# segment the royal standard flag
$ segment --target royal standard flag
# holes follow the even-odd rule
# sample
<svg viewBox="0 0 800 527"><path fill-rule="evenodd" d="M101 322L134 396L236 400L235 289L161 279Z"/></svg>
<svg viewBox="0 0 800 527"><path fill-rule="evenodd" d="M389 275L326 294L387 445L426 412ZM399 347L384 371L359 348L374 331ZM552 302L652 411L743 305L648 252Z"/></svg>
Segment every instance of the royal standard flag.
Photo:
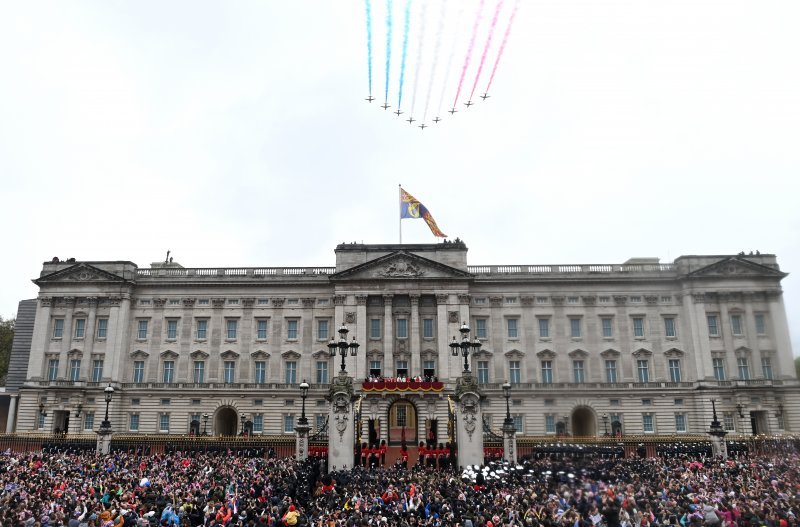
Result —
<svg viewBox="0 0 800 527"><path fill-rule="evenodd" d="M400 187L401 219L409 218L416 219L420 218L424 219L434 236L444 238L448 237L439 228L429 212L423 204Z"/></svg>

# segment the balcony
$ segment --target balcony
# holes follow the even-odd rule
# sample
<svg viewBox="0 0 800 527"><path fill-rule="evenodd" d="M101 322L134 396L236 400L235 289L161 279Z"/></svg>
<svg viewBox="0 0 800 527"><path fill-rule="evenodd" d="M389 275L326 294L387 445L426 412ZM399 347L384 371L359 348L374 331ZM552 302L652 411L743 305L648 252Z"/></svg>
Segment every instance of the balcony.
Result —
<svg viewBox="0 0 800 527"><path fill-rule="evenodd" d="M386 380L375 382L362 382L362 390L365 392L442 392L445 386L443 382L420 382L414 381L400 382L392 380Z"/></svg>

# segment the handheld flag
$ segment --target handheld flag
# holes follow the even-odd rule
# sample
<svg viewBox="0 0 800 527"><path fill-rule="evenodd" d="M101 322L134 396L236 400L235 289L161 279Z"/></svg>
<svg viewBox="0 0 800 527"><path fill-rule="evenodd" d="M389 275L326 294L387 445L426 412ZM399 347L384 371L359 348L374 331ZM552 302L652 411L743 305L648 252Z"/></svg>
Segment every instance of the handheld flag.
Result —
<svg viewBox="0 0 800 527"><path fill-rule="evenodd" d="M435 221L425 206L400 187L400 215L401 219L411 218L416 219L420 218L424 219L434 236L444 238L448 237L438 227Z"/></svg>

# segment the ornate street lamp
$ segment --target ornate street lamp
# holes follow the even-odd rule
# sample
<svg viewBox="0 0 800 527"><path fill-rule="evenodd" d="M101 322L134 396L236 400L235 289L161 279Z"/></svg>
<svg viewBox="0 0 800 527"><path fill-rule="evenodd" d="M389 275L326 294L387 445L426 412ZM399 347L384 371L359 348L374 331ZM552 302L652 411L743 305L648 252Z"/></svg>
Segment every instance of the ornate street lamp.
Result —
<svg viewBox="0 0 800 527"><path fill-rule="evenodd" d="M243 413L240 417L241 427L241 434L243 437L245 429L245 424L247 419L245 415Z"/></svg>
<svg viewBox="0 0 800 527"><path fill-rule="evenodd" d="M207 434L207 425L210 415L206 413L202 415L203 423L203 434L201 434L205 436L209 434Z"/></svg>
<svg viewBox="0 0 800 527"><path fill-rule="evenodd" d="M714 437L715 441L712 441L712 448L715 455L720 455L723 457L727 457L727 450L724 439L727 433L722 424L718 419L715 404L716 400L712 398L710 400L712 404L712 421L708 433Z"/></svg>
<svg viewBox="0 0 800 527"><path fill-rule="evenodd" d="M604 435L607 436L609 435L607 426L609 417L607 413L603 413L601 416L602 419L604 424Z"/></svg>
<svg viewBox="0 0 800 527"><path fill-rule="evenodd" d="M508 425L513 426L513 420L510 414L510 408L509 403L510 397L511 383L507 380L502 386L503 393L506 400L506 413L505 424Z"/></svg>
<svg viewBox="0 0 800 527"><path fill-rule="evenodd" d="M103 389L105 400L106 405L105 414L105 419L101 424L101 428L106 429L110 429L111 425L109 419L109 405L112 400L115 389L109 384L109 385Z"/></svg>
<svg viewBox="0 0 800 527"><path fill-rule="evenodd" d="M305 406L307 395L310 386L304 379L303 382L299 384L300 391L301 389L302 407L301 416L299 420L299 425L307 425L308 422L306 417L305 410Z"/></svg>
<svg viewBox="0 0 800 527"><path fill-rule="evenodd" d="M473 353L477 353L481 349L482 344L477 337L471 341L469 337L470 329L466 322L463 322L459 330L461 334L461 340L459 343L455 335L450 345L452 356L457 357L460 353L464 359L464 371L465 373L470 371L468 358L471 349Z"/></svg>
<svg viewBox="0 0 800 527"><path fill-rule="evenodd" d="M345 360L348 354L348 350L350 351L350 355L355 357L360 346L355 337L348 344L347 337L349 330L344 323L342 324L338 331L340 337L338 342L333 338L329 341L328 346L330 356L335 357L338 351L341 358L341 372L344 373L346 371Z"/></svg>

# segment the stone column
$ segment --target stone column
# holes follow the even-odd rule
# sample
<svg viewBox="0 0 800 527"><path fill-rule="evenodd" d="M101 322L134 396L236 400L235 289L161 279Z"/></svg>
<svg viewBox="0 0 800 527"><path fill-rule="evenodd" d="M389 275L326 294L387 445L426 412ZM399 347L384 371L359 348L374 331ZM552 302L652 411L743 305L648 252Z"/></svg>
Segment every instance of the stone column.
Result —
<svg viewBox="0 0 800 527"><path fill-rule="evenodd" d="M109 297L110 309L106 347L105 361L109 363L106 375L111 381L119 381L123 378L123 374L130 371L123 362L127 356L127 352L132 341L129 337L131 303L129 297ZM130 382L130 376L127 381Z"/></svg>
<svg viewBox="0 0 800 527"><path fill-rule="evenodd" d="M448 329L449 325L448 302L450 294L445 293L436 294L437 310L437 330L436 337L437 341L438 357L436 373L440 381L446 381L452 379L450 364L449 333Z"/></svg>
<svg viewBox="0 0 800 527"><path fill-rule="evenodd" d="M354 395L352 378L348 376L346 372L340 372L334 379L330 391L330 407L328 433L329 438L328 471L349 470L354 466L355 436L354 411L353 407Z"/></svg>
<svg viewBox="0 0 800 527"><path fill-rule="evenodd" d="M69 366L68 361L62 360L68 356L68 353L72 344L73 334L72 324L74 308L76 301L75 297L64 297L63 301L66 308L64 318L64 328L61 343L61 359L66 365L66 369L63 371L68 371Z"/></svg>
<svg viewBox="0 0 800 527"><path fill-rule="evenodd" d="M384 377L394 376L393 352L394 350L393 319L392 306L393 294L383 294L384 304L384 321L383 344L383 353L384 351L382 370Z"/></svg>
<svg viewBox="0 0 800 527"><path fill-rule="evenodd" d="M16 412L16 408L19 395L14 393L11 393L10 398L8 412L6 427L6 433L13 433L15 426Z"/></svg>
<svg viewBox="0 0 800 527"><path fill-rule="evenodd" d="M83 358L81 365L79 378L91 381L92 369L92 356L96 333L96 318L98 301L98 297L89 297L87 300L89 307L89 311L85 328Z"/></svg>
<svg viewBox="0 0 800 527"><path fill-rule="evenodd" d="M368 297L365 293L361 295L356 295L356 322L354 330L355 335L358 341L361 345L358 356L355 359L355 379L364 380L368 375L369 367L367 358L369 345L367 334L369 322L367 315L367 305Z"/></svg>
<svg viewBox="0 0 800 527"><path fill-rule="evenodd" d="M516 463L517 456L516 439L516 431L513 420L504 420L503 428L504 446L504 460L510 463Z"/></svg>
<svg viewBox="0 0 800 527"><path fill-rule="evenodd" d="M29 378L34 378L47 379L47 366L45 362L45 351L49 349L49 345L52 332L50 311L54 299L50 297L40 297L36 315L30 351L29 362L27 370Z"/></svg>
<svg viewBox="0 0 800 527"><path fill-rule="evenodd" d="M101 427L97 432L96 452L102 455L106 455L110 453L111 442L113 435L113 430L110 428L105 428Z"/></svg>
<svg viewBox="0 0 800 527"><path fill-rule="evenodd" d="M308 455L308 433L311 428L306 418L305 421L301 418L295 427L296 435L296 459L299 461L303 461L307 459Z"/></svg>
<svg viewBox="0 0 800 527"><path fill-rule="evenodd" d="M409 351L411 354L411 360L409 372L409 378L422 374L420 352L421 354L420 336L419 304L420 294L410 294L411 310L411 314L409 320L410 330Z"/></svg>
<svg viewBox="0 0 800 527"><path fill-rule="evenodd" d="M777 374L774 378L790 379L793 377L794 367L793 356L789 331L786 313L781 291L768 291L767 296L769 308L769 318L768 322L773 325L775 349L776 349L777 367Z"/></svg>
<svg viewBox="0 0 800 527"><path fill-rule="evenodd" d="M456 435L457 441L457 462L460 467L465 467L469 465L482 465L484 460L482 412L480 406L481 395L477 382L477 378L473 376L471 372L463 372L461 376L457 381L455 398L457 402Z"/></svg>

